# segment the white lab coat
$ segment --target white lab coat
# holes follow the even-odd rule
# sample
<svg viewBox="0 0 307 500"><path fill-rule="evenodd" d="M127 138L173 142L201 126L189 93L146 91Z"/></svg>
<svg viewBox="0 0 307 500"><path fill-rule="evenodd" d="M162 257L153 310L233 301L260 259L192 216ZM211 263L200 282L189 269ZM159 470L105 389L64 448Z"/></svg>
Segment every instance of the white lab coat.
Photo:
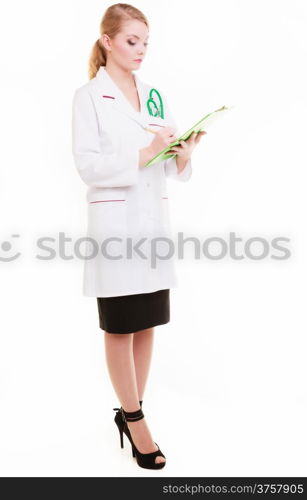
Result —
<svg viewBox="0 0 307 500"><path fill-rule="evenodd" d="M88 224L85 244L83 288L83 295L94 297L109 297L151 292L178 286L174 262L176 258L176 241L171 234L166 176L182 181L190 180L192 172L191 160L179 175L174 157L147 167L139 167L139 150L149 145L155 136L150 132L146 131L144 127L154 128L154 123L177 128L168 106L164 93L157 89L162 97L164 108L164 119L151 116L146 105L152 86L142 81L133 73L141 104L141 112L136 111L102 65L95 77L76 90L73 98L72 121L72 146L74 162L80 177L88 185L87 196ZM168 240L153 240L158 237Z"/></svg>

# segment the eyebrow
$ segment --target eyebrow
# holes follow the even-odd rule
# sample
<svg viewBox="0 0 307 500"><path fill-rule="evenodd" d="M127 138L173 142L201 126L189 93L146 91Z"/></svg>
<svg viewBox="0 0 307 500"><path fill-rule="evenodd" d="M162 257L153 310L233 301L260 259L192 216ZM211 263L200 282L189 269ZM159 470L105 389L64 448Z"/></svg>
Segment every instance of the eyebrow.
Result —
<svg viewBox="0 0 307 500"><path fill-rule="evenodd" d="M133 36L139 39L140 39L140 37L134 34L130 34L126 36ZM146 38L147 40L149 38L149 34Z"/></svg>

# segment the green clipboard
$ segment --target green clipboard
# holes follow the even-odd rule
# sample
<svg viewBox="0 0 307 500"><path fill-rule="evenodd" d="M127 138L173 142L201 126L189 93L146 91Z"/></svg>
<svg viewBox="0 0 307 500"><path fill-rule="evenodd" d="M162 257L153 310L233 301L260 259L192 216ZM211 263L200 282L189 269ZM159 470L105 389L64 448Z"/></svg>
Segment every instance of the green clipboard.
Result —
<svg viewBox="0 0 307 500"><path fill-rule="evenodd" d="M202 127L209 125L219 116L218 112L225 111L232 108L226 107L225 105L220 108L206 115L200 120L192 127L182 135L174 142L169 145L159 153L156 155L143 166L147 167L157 162L159 162L170 158L176 155L174 153L168 154L167 153L173 146L178 145L181 140L186 140L190 137L193 132L198 132L202 130Z"/></svg>

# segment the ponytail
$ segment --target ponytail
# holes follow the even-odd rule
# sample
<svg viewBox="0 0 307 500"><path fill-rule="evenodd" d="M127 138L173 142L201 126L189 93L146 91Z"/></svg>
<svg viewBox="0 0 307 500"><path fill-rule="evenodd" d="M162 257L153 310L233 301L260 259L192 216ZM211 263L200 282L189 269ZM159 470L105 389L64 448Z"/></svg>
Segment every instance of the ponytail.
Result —
<svg viewBox="0 0 307 500"><path fill-rule="evenodd" d="M93 47L91 51L89 63L89 68L88 72L89 76L89 80L95 77L98 70L99 70L100 66L105 66L106 64L106 57L105 50L101 43L101 39L99 38L98 38Z"/></svg>

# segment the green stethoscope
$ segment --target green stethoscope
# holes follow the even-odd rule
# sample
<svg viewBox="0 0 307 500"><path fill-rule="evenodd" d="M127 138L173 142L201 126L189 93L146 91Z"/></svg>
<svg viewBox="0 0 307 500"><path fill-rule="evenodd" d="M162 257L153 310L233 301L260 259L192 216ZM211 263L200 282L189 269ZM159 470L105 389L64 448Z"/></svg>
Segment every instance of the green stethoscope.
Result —
<svg viewBox="0 0 307 500"><path fill-rule="evenodd" d="M153 87L150 91L149 95L149 99L147 101L147 105L148 111L151 116L158 117L164 119L164 115L163 104L162 99L160 93L155 89ZM159 101L159 109L157 105L151 94L156 93L157 96ZM155 109L153 111L153 105Z"/></svg>

